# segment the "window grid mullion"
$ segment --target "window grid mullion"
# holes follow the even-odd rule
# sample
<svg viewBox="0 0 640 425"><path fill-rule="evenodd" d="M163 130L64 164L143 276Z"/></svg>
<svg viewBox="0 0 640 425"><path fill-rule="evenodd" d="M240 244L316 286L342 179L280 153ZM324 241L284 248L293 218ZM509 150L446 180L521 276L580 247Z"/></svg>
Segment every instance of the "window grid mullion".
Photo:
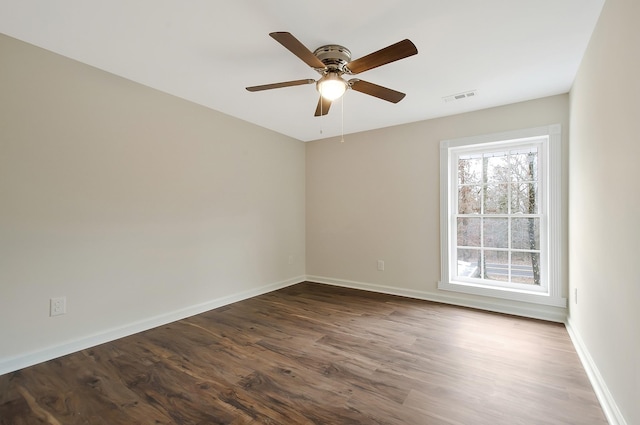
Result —
<svg viewBox="0 0 640 425"><path fill-rule="evenodd" d="M509 151L507 158L508 163L507 204L507 211L509 216L507 219L507 239L508 252L507 257L508 269L508 282L512 283L512 250L511 252L512 245L511 228L512 220L511 222L512 208L512 176L513 172L512 167L511 152Z"/></svg>

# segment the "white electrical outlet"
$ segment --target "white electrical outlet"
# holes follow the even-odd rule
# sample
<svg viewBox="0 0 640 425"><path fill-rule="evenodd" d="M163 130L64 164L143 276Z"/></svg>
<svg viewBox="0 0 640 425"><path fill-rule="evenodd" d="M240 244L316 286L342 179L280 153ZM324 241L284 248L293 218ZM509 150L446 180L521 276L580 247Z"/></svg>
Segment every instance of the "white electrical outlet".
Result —
<svg viewBox="0 0 640 425"><path fill-rule="evenodd" d="M382 271L384 271L385 265L383 260L378 260L377 263L377 270Z"/></svg>
<svg viewBox="0 0 640 425"><path fill-rule="evenodd" d="M56 316L66 314L66 297L56 297L50 299L50 316Z"/></svg>

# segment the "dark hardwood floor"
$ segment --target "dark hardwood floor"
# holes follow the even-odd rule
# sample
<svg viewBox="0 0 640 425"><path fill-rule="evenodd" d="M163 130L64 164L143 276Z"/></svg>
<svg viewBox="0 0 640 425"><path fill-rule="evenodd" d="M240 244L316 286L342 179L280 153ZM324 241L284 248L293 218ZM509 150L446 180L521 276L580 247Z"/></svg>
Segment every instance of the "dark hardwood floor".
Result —
<svg viewBox="0 0 640 425"><path fill-rule="evenodd" d="M444 424L448 425L551 424L607 424L601 409L563 325L478 311L405 298L308 283L303 283L41 364L0 376L0 424L355 424Z"/></svg>

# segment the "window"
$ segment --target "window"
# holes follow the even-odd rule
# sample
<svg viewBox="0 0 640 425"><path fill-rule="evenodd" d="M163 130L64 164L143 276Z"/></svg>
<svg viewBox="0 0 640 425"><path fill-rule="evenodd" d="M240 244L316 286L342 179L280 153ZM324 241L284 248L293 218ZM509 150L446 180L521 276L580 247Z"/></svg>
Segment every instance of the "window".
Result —
<svg viewBox="0 0 640 425"><path fill-rule="evenodd" d="M561 296L560 267L561 244L560 219L560 167L561 133L560 124L513 132L445 141L441 141L441 208L442 274L439 289L566 307L566 300Z"/></svg>

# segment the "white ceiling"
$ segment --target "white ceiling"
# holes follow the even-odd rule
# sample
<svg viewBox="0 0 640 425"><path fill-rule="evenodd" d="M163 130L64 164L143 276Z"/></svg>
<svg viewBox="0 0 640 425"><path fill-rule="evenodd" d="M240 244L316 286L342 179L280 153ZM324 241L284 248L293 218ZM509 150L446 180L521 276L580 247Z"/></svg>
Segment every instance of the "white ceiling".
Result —
<svg viewBox="0 0 640 425"><path fill-rule="evenodd" d="M568 92L605 0L356 0L352 1L256 0L0 0L0 32L112 73L304 141L340 135L344 116L344 134L444 116ZM353 60L408 37L418 47L418 55L359 74L358 78L407 93L406 98L396 105L353 91L346 92L342 109L338 100L325 118L313 117L318 98L313 84L252 93L245 91L246 86L309 78L317 79L319 74L267 35L274 31L289 31L311 51L324 44L340 44L351 50ZM443 102L445 96L476 89L478 96L454 102Z"/></svg>

